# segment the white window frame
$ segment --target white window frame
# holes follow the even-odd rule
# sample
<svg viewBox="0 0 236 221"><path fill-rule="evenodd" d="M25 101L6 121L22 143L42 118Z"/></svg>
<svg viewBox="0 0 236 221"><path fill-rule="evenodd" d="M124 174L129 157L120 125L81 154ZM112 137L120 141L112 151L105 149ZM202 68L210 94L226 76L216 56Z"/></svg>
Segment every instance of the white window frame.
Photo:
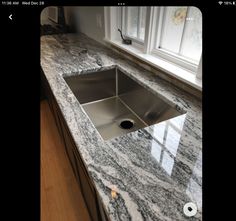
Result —
<svg viewBox="0 0 236 221"><path fill-rule="evenodd" d="M105 41L118 47L152 65L159 68L172 76L177 78L191 85L200 90L202 90L202 55L199 61L199 64L194 61L167 51L163 49L155 49L156 41L156 35L158 35L159 41L161 33L160 30L161 26L157 24L157 19L155 18L162 18L158 20L158 22L162 25L163 11L161 7L147 7L146 14L146 22L145 31L144 42L140 42L139 40L129 36L125 35L124 36L132 40L132 45L124 45L117 30L119 28L123 31L122 27L125 27L122 23L124 19L122 14L123 8L121 7L105 7L104 9L105 17L104 15L105 23Z"/></svg>
<svg viewBox="0 0 236 221"><path fill-rule="evenodd" d="M133 41L137 44L138 44L143 47L144 46L145 36L144 34L144 40L142 40L139 38L137 38L133 36L128 35L127 32L127 24L124 19L128 17L127 12L128 12L127 7L122 7L121 11L120 9L121 17L120 15L121 21L121 25L120 29L122 30L124 36L129 39ZM140 8L138 11L138 20L137 33L139 33L140 25Z"/></svg>
<svg viewBox="0 0 236 221"><path fill-rule="evenodd" d="M153 21L152 25L155 34L153 34L151 42L152 41L153 42L152 46L150 49L150 53L154 55L155 56L157 56L174 63L177 65L193 72L196 72L198 67L198 63L197 62L193 60L180 55L176 54L164 49L160 48L156 48L156 44L160 46L161 40L161 36L163 33L163 24L164 12L164 8L162 7L154 7L153 10L154 10L153 15ZM183 36L182 34L182 38L181 41L182 43Z"/></svg>

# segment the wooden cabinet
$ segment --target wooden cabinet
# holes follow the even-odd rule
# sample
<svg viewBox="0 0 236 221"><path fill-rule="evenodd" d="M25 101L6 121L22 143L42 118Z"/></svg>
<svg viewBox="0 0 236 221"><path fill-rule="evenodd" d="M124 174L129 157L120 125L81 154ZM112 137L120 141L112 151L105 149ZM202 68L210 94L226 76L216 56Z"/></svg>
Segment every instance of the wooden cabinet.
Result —
<svg viewBox="0 0 236 221"><path fill-rule="evenodd" d="M41 71L41 96L42 94L43 98L47 98L50 108L53 114L53 116L55 120L56 124L60 134L61 137L62 135L62 133L60 125L59 112L59 108L57 103L56 102L56 98L55 100L54 96L51 91L50 87L44 74L42 70Z"/></svg>
<svg viewBox="0 0 236 221"><path fill-rule="evenodd" d="M63 140L66 152L72 167L75 176L78 184L80 188L87 207L89 213L92 221L107 221L109 220L106 214L98 196L97 191L96 191L86 168L73 139L68 128L64 118L57 103L55 98L51 91L50 87L42 71L41 76L41 85L43 92L47 98L52 112L54 116L60 135Z"/></svg>
<svg viewBox="0 0 236 221"><path fill-rule="evenodd" d="M92 221L102 221L109 220L105 217L105 213L102 207L98 197L97 193L89 176L83 161L82 160L75 144L72 137L62 116L60 116L60 122L62 130L62 134L68 158L69 158L73 171L76 177L77 181L79 185L84 199L90 215Z"/></svg>

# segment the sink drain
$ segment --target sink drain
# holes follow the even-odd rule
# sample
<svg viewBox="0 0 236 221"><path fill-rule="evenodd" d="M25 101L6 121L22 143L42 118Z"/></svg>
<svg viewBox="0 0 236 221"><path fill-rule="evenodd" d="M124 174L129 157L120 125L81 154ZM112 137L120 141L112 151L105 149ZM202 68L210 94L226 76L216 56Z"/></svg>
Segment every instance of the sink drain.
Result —
<svg viewBox="0 0 236 221"><path fill-rule="evenodd" d="M196 204L195 204L191 202L187 203L184 205L184 206L183 210L185 215L189 217L195 216L197 212L197 208Z"/></svg>
<svg viewBox="0 0 236 221"><path fill-rule="evenodd" d="M119 125L122 129L129 129L133 128L134 124L134 122L133 121L129 119L124 119L126 120L122 120Z"/></svg>

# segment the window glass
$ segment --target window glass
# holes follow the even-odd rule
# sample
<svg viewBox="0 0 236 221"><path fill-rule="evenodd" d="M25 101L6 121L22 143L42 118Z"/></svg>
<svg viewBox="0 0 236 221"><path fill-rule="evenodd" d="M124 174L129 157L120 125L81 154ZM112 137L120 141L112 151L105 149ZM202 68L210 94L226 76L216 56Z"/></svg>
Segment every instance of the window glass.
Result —
<svg viewBox="0 0 236 221"><path fill-rule="evenodd" d="M160 32L160 40L159 42L156 35L156 49L160 48L172 53L176 54L179 56L198 62L200 59L202 51L202 17L201 13L199 9L195 7L163 7L163 19L162 24L158 23L162 27L157 30Z"/></svg>
<svg viewBox="0 0 236 221"><path fill-rule="evenodd" d="M185 19L187 11L187 7L166 7L164 10L164 15L162 27L162 32L160 44L160 48L162 48L170 51L175 53L179 53L182 36L183 31L185 22Z"/></svg>
<svg viewBox="0 0 236 221"><path fill-rule="evenodd" d="M144 40L145 34L146 17L146 7L141 7L140 10L140 27L139 38L143 40Z"/></svg>
<svg viewBox="0 0 236 221"><path fill-rule="evenodd" d="M201 13L199 9L195 7L189 7L188 13L185 26L185 30L183 36L183 41L181 50L181 54L186 57L199 61L200 59L201 54L202 50L202 17Z"/></svg>
<svg viewBox="0 0 236 221"><path fill-rule="evenodd" d="M197 67L201 58L202 50L202 15L200 10L196 7L178 6L169 6L167 7L151 7L150 9L147 7L121 7L119 13L120 22L123 33L126 38L131 38L134 43L132 46L140 46L144 53L153 55L175 64L193 73L197 73ZM146 24L146 19L148 16L150 21L155 21L150 24ZM146 33L146 25L150 28Z"/></svg>
<svg viewBox="0 0 236 221"><path fill-rule="evenodd" d="M124 16L124 23L123 23L125 26L125 35L126 35L132 38L132 37L139 40L144 41L145 34L146 16L146 7L127 7L123 10Z"/></svg>
<svg viewBox="0 0 236 221"><path fill-rule="evenodd" d="M126 28L127 33L129 36L137 38L138 24L138 7L128 7L127 10L127 30Z"/></svg>

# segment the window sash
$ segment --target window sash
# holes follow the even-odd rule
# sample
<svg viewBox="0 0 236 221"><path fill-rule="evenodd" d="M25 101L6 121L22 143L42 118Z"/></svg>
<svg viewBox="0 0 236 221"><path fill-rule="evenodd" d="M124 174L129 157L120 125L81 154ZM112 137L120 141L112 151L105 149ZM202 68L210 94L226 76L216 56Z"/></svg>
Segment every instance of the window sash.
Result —
<svg viewBox="0 0 236 221"><path fill-rule="evenodd" d="M151 53L154 56L156 56L163 59L175 64L183 68L193 72L194 73L196 72L198 65L196 63L189 59L171 52L168 51L164 49L153 49Z"/></svg>
<svg viewBox="0 0 236 221"><path fill-rule="evenodd" d="M171 50L162 46L164 43L164 35L167 30L168 25L172 25L166 21L168 21L167 12L168 9L163 7L160 8L162 9L160 9L162 13L159 17L158 20L160 20L160 16L162 17L162 21L157 24L160 26L161 26L160 37L158 43L157 45L156 43L156 48L160 48L168 50L173 52L177 54L178 55L180 55L180 53L182 45L183 35L185 28L185 22L181 25L180 30L176 30L180 33L176 33L177 35L179 34L179 41L175 42L175 46L173 47L177 47L176 50L176 52L174 52L174 49ZM186 8L188 11L188 7L183 7ZM167 38L169 37L168 35ZM172 28L174 28L173 26ZM176 39L176 36L175 37Z"/></svg>
<svg viewBox="0 0 236 221"><path fill-rule="evenodd" d="M122 7L122 10L120 11L121 15L120 17L122 21L121 22L121 27L120 27L123 33L123 35L129 39L133 40L135 43L143 46L144 45L145 37L145 32L144 35L144 39L143 41L140 37L141 21L141 10L144 10L140 7L138 7L138 16L137 33L137 37L131 36L129 35L127 30L128 22L128 8L126 7Z"/></svg>
<svg viewBox="0 0 236 221"><path fill-rule="evenodd" d="M133 46L137 46L143 49L145 54L150 54L157 57L161 58L167 61L175 64L183 68L188 70L188 71L196 73L199 64L197 63L201 60L197 61L192 59L181 55L181 47L183 44L182 40L183 40L184 33L185 27L183 28L180 45L178 53L174 53L166 49L157 47L158 44L160 46L163 33L164 7L146 7L146 23L145 27L144 40L135 37L127 35L127 21L124 20L127 18L127 14L128 8L123 7L119 10L120 26L121 30L123 31L123 35L127 38L131 39L134 43ZM141 18L140 7L139 9L138 22L137 29L140 30L141 25L140 16ZM187 15L188 13L189 7L187 10Z"/></svg>
<svg viewBox="0 0 236 221"><path fill-rule="evenodd" d="M165 18L165 10L162 6L154 16L155 20L156 20L160 21L153 25L154 26L156 27L156 31L155 35L153 39L155 45L154 46L152 49L155 53L156 52L160 50L163 52L161 53L166 52L167 54L171 54L172 56L176 56L177 59L181 58L181 60L186 60L184 61L191 63L189 64L197 65L199 61L189 57L184 56L182 52L183 52L183 42L186 31L186 20L184 24L183 23L183 28L182 28L180 41L176 44L178 44L178 52L174 52L165 48L161 47L162 41L164 34L164 26L165 26L163 18L164 20ZM188 6L187 9L187 16L188 16L190 8Z"/></svg>
<svg viewBox="0 0 236 221"><path fill-rule="evenodd" d="M171 62L182 67L183 68L189 70L193 72L196 72L198 66L198 62L197 61L190 58L184 56L180 54L184 32L184 27L183 29L181 38L180 42L179 51L178 53L175 53L166 49L160 47L161 45L161 40L163 36L164 22L164 16L165 12L164 11L164 7L154 7L152 28L154 31L151 41L152 41L151 46L148 52L154 56L157 56L161 58Z"/></svg>

